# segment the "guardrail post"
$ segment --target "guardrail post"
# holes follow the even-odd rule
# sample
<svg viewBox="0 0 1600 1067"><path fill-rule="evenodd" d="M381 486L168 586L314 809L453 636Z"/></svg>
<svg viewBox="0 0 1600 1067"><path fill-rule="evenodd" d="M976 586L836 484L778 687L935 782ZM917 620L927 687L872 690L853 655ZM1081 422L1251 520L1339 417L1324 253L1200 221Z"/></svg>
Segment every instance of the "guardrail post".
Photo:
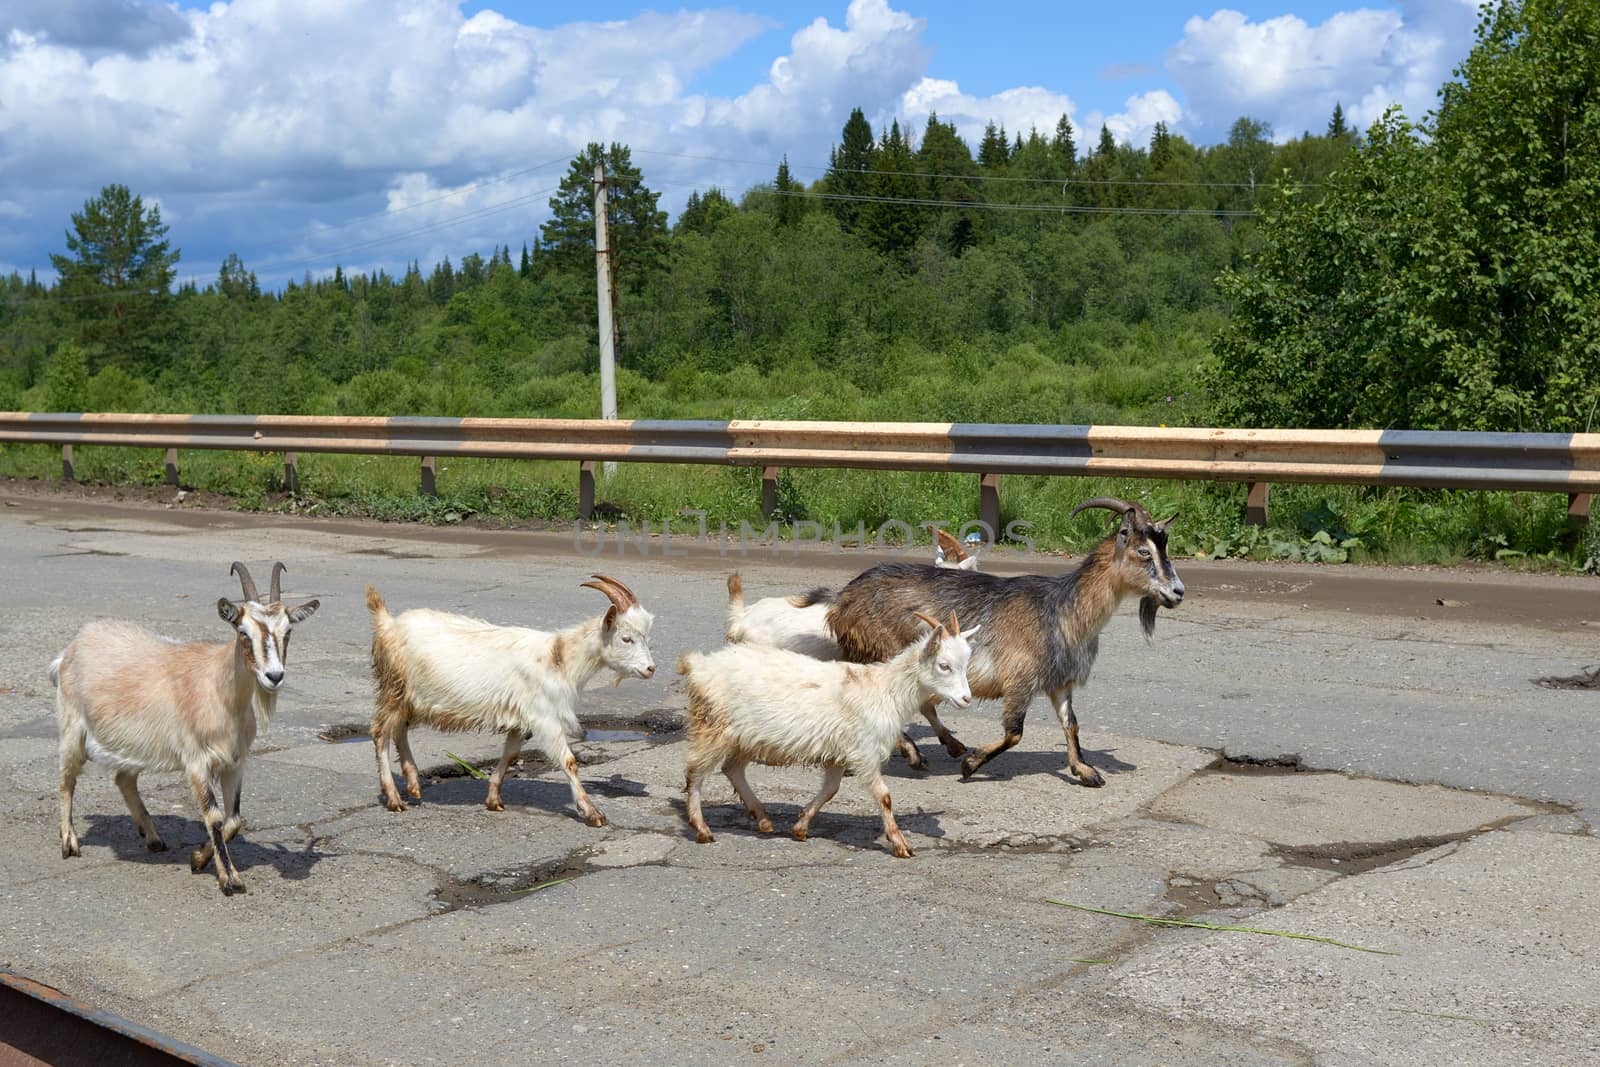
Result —
<svg viewBox="0 0 1600 1067"><path fill-rule="evenodd" d="M1268 522L1268 502L1270 483L1264 482L1250 482L1246 506L1246 524L1264 528Z"/></svg>
<svg viewBox="0 0 1600 1067"><path fill-rule="evenodd" d="M1567 515L1567 528L1569 533L1575 537L1582 532L1589 522L1593 493L1570 493L1569 498L1569 505Z"/></svg>
<svg viewBox="0 0 1600 1067"><path fill-rule="evenodd" d="M165 483L175 487L179 486L179 474L177 462L177 448L167 448L165 455Z"/></svg>
<svg viewBox="0 0 1600 1067"><path fill-rule="evenodd" d="M436 495L436 457L430 456L423 456L421 462L419 493L430 497Z"/></svg>
<svg viewBox="0 0 1600 1067"><path fill-rule="evenodd" d="M1000 499L1000 488L1001 474L983 474L980 483L980 521L985 525L992 544L998 544L1002 537Z"/></svg>
<svg viewBox="0 0 1600 1067"><path fill-rule="evenodd" d="M62 478L67 481L75 481L75 475L73 457L73 447L70 443L61 447L62 471Z"/></svg>
<svg viewBox="0 0 1600 1067"><path fill-rule="evenodd" d="M761 502L761 513L764 518L770 518L777 508L778 479L780 468L773 466L763 468L762 479Z"/></svg>
<svg viewBox="0 0 1600 1067"><path fill-rule="evenodd" d="M298 454L294 452L285 452L284 457L284 486L287 493L297 498L300 494L300 480L298 470Z"/></svg>
<svg viewBox="0 0 1600 1067"><path fill-rule="evenodd" d="M579 467L578 518L587 522L592 516L595 502L595 471L596 465L594 461L580 461Z"/></svg>

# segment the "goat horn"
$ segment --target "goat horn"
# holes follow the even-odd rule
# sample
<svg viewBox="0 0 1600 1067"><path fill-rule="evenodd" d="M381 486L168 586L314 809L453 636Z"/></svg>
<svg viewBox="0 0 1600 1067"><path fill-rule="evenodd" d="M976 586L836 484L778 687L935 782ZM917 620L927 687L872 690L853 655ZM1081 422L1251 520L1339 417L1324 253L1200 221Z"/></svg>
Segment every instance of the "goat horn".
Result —
<svg viewBox="0 0 1600 1067"><path fill-rule="evenodd" d="M926 623L935 630L943 630L943 625L938 620L927 615L919 611L913 611L912 614Z"/></svg>
<svg viewBox="0 0 1600 1067"><path fill-rule="evenodd" d="M934 534L940 549L944 554L946 558L959 562L967 558L967 554L958 540L944 530L935 528Z"/></svg>
<svg viewBox="0 0 1600 1067"><path fill-rule="evenodd" d="M948 627L949 632L953 635L960 633L960 627L957 618L956 612L952 609L949 620Z"/></svg>
<svg viewBox="0 0 1600 1067"><path fill-rule="evenodd" d="M230 574L236 574L240 579L242 591L245 600L259 602L259 595L256 585L245 564L235 560L230 567Z"/></svg>
<svg viewBox="0 0 1600 1067"><path fill-rule="evenodd" d="M1150 522L1149 514L1142 505L1136 502L1129 502L1113 497L1095 497L1076 506L1069 515L1070 518L1087 509L1096 508L1103 508L1124 514L1130 511L1135 512L1146 525Z"/></svg>
<svg viewBox="0 0 1600 1067"><path fill-rule="evenodd" d="M629 600L631 594L627 593L625 587L620 588L601 578L603 580L580 583L581 587L593 588L601 592L609 599L616 610L626 612L632 605Z"/></svg>
<svg viewBox="0 0 1600 1067"><path fill-rule="evenodd" d="M281 562L276 562L273 567L270 580L269 603L281 603L280 576L287 570L286 565Z"/></svg>
<svg viewBox="0 0 1600 1067"><path fill-rule="evenodd" d="M609 576L603 575L591 575L594 577L610 584L618 589L625 595L632 605L639 605L639 600L630 588L619 580Z"/></svg>

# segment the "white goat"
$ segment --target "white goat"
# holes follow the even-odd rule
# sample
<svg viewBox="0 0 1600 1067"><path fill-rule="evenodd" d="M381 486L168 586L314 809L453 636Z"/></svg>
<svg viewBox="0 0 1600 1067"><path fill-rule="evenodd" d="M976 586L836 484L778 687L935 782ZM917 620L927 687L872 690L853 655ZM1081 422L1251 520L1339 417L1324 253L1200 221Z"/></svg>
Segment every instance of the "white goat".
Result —
<svg viewBox="0 0 1600 1067"><path fill-rule="evenodd" d="M742 578L736 572L727 579L728 599L725 638L730 643L746 643L783 649L821 660L841 659L840 647L826 625L827 613L838 593L825 587L817 587L804 594L764 598L746 606L743 595ZM935 529L934 566L944 569L976 570L977 560L957 539L941 529Z"/></svg>
<svg viewBox="0 0 1600 1067"><path fill-rule="evenodd" d="M771 832L771 822L744 775L748 763L819 766L825 770L821 789L798 817L790 833L799 841L807 838L811 821L834 794L847 770L862 779L881 810L885 834L894 855L903 859L912 855L894 819L891 799L880 770L905 725L928 704L944 700L965 708L972 700L966 675L974 627L963 633L953 613L946 626L923 614L918 617L934 628L887 662L862 665L820 661L789 651L754 645L731 645L709 655L691 651L680 660L679 673L687 675L690 750L686 768L687 816L700 844L714 840L700 810L703 778L719 769L729 778L760 832Z"/></svg>
<svg viewBox="0 0 1600 1067"><path fill-rule="evenodd" d="M606 820L584 791L569 742L584 736L575 711L579 691L604 667L616 671L618 683L628 674L649 679L655 670L647 642L653 619L625 584L599 574L581 585L601 591L612 603L604 615L555 633L517 627L503 627L475 618L418 608L392 616L375 588L368 586L366 602L373 619L373 672L378 688L371 730L386 808L398 812L406 809L393 780L387 751L390 738L397 748L409 796L421 798L420 779L408 739L408 727L420 724L444 731L489 730L507 734L502 757L489 780L486 808L501 811L500 783L527 738L566 772L578 811L590 826L603 826Z"/></svg>
<svg viewBox="0 0 1600 1067"><path fill-rule="evenodd" d="M216 855L219 887L225 895L246 890L226 846L243 823L239 812L244 767L253 739L270 722L285 675L284 666L291 629L318 610L317 599L288 609L281 602L279 583L284 564L273 565L269 601L262 603L246 566L233 562L245 599L240 603L219 599L217 614L236 630L235 640L219 643L180 643L123 620L87 623L50 666L60 728L60 836L63 859L81 855L71 818L75 785L86 759L108 764L140 834L151 852L167 849L137 790L138 775L146 771L184 771L208 832L207 842L190 855L191 867L198 872Z"/></svg>

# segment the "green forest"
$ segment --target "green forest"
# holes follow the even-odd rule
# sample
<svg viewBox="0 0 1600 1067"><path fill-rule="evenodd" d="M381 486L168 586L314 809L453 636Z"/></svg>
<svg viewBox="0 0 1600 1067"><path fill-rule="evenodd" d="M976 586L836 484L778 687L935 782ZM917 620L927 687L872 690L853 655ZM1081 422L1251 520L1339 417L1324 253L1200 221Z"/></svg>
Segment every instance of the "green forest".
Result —
<svg viewBox="0 0 1600 1067"><path fill-rule="evenodd" d="M266 289L236 254L207 286L173 285L182 249L156 209L123 184L100 188L69 221L51 283L16 274L0 279L0 410L590 417L599 415L592 168L606 166L617 318L619 414L628 418L752 418L1593 431L1600 398L1600 4L1527 0L1485 6L1476 45L1420 122L1392 112L1361 132L1336 107L1324 128L1281 139L1261 121L1239 117L1224 143L1200 146L1158 124L1147 144L1119 144L1104 127L1093 145L1078 145L1065 115L1053 130L1008 131L992 123L974 147L935 114L915 128L873 129L859 109L845 122L822 177L801 183L784 159L769 181L744 190L698 189L671 222L629 146L591 144L572 161L539 231L395 275L343 270ZM1595 548L1567 536L1564 499L1543 495L1278 487L1268 530L1244 528L1242 486L1013 478L1005 491L1006 518L1030 521L1045 545L1083 544L1099 524L1065 518L1076 499L1110 490L1183 511L1174 541L1183 552L1323 559L1540 558L1551 566L1594 566ZM416 498L414 463L334 456L306 463L300 499L283 500L281 476L267 457L185 457L185 479L253 505L440 520L571 516L576 478L566 466L461 462L440 476L438 500ZM978 506L973 477L794 471L779 488L784 516L840 523L970 519ZM617 515L660 522L691 506L729 520L757 519L754 471L625 468L602 492ZM78 464L89 478L158 482L160 455L97 449ZM46 476L58 461L41 448L7 447L0 474Z"/></svg>

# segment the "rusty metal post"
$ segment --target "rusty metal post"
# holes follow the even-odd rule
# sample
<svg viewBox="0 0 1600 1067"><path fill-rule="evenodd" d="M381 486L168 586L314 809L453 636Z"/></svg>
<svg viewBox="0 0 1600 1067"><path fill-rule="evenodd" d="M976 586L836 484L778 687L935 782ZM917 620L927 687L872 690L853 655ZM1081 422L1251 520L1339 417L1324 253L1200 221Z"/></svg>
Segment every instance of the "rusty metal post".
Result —
<svg viewBox="0 0 1600 1067"><path fill-rule="evenodd" d="M777 508L778 479L780 468L773 466L763 468L762 479L761 502L761 513L764 518L770 518Z"/></svg>
<svg viewBox="0 0 1600 1067"><path fill-rule="evenodd" d="M175 487L179 486L179 473L177 461L177 448L167 448L165 455L165 483Z"/></svg>
<svg viewBox="0 0 1600 1067"><path fill-rule="evenodd" d="M75 474L73 456L73 445L67 443L61 447L62 471L63 480L70 481L75 481Z"/></svg>
<svg viewBox="0 0 1600 1067"><path fill-rule="evenodd" d="M1575 545L1589 523L1593 493L1570 493L1567 514L1567 536L1569 541Z"/></svg>
<svg viewBox="0 0 1600 1067"><path fill-rule="evenodd" d="M298 454L294 452L285 452L284 457L284 490L292 496L298 497L300 493L300 479L298 469Z"/></svg>
<svg viewBox="0 0 1600 1067"><path fill-rule="evenodd" d="M980 521L985 524L992 544L998 544L1002 537L1000 497L1001 474L983 474L980 483Z"/></svg>
<svg viewBox="0 0 1600 1067"><path fill-rule="evenodd" d="M581 461L579 467L578 519L586 521L592 517L595 501L595 471L596 465L594 461Z"/></svg>
<svg viewBox="0 0 1600 1067"><path fill-rule="evenodd" d="M421 463L419 494L432 497L436 495L436 456L422 456Z"/></svg>
<svg viewBox="0 0 1600 1067"><path fill-rule="evenodd" d="M1246 524L1264 528L1268 522L1268 502L1270 483L1264 482L1250 482L1246 508Z"/></svg>

